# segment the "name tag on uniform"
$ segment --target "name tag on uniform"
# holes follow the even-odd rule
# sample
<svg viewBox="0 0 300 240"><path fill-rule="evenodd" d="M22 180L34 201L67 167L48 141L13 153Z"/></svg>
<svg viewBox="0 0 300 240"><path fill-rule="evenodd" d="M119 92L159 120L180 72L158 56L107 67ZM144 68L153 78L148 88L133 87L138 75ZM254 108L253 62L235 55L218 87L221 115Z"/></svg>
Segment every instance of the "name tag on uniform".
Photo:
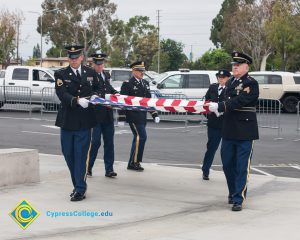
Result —
<svg viewBox="0 0 300 240"><path fill-rule="evenodd" d="M87 77L87 81L93 81L93 77Z"/></svg>
<svg viewBox="0 0 300 240"><path fill-rule="evenodd" d="M70 83L72 81L70 80L63 80L67 83Z"/></svg>

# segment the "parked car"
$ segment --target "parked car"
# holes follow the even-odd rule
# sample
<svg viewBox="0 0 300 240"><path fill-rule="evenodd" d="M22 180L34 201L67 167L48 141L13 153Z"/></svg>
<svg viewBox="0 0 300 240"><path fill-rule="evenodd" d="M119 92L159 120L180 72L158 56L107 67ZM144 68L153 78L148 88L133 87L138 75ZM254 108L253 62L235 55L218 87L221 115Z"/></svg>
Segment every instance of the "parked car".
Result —
<svg viewBox="0 0 300 240"><path fill-rule="evenodd" d="M119 91L121 86L124 81L130 79L132 75L132 69L128 68L105 68L104 71L109 72L111 76L110 84L117 90ZM157 75L157 73L151 71L151 72L146 71L143 78L149 82L150 84L154 79L155 75Z"/></svg>
<svg viewBox="0 0 300 240"><path fill-rule="evenodd" d="M279 100L282 104L282 111L289 113L295 113L297 110L297 105L300 100L300 74L298 74L287 72L280 72L264 71L259 72L250 72L249 75L256 79L259 84L260 98L264 99L268 99Z"/></svg>
<svg viewBox="0 0 300 240"><path fill-rule="evenodd" d="M4 81L0 82L1 84L2 93L0 90L0 108L6 103L33 103L42 104L42 97L44 97L43 101L48 103L51 102L59 105L59 100L55 94L55 88L54 71L49 69L40 67L24 66L8 66L5 73Z"/></svg>
<svg viewBox="0 0 300 240"><path fill-rule="evenodd" d="M217 78L216 75L217 71L193 70L191 71L187 69L181 69L183 70L166 72L161 74L153 80L157 83L155 87L151 87L151 90L158 90L162 94L176 94L185 95L187 98L202 99L205 95L210 85L217 82Z"/></svg>

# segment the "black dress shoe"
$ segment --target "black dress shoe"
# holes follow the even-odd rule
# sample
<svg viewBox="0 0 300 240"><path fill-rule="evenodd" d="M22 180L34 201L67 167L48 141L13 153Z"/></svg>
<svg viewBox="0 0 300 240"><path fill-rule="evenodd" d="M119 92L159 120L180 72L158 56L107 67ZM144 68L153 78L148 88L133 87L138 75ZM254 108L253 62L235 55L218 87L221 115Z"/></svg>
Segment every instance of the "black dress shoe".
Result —
<svg viewBox="0 0 300 240"><path fill-rule="evenodd" d="M237 204L235 203L232 207L232 211L241 211L242 209L242 205L241 204Z"/></svg>
<svg viewBox="0 0 300 240"><path fill-rule="evenodd" d="M234 204L233 199L232 197L228 197L228 204Z"/></svg>
<svg viewBox="0 0 300 240"><path fill-rule="evenodd" d="M142 171L145 169L139 164L141 163L133 163L128 165L127 169L132 170L138 171Z"/></svg>
<svg viewBox="0 0 300 240"><path fill-rule="evenodd" d="M80 201L84 199L85 199L85 194L83 193L75 192L71 198L70 200L73 201Z"/></svg>
<svg viewBox="0 0 300 240"><path fill-rule="evenodd" d="M204 175L203 173L202 178L204 180L209 180L209 176L208 175Z"/></svg>
<svg viewBox="0 0 300 240"><path fill-rule="evenodd" d="M75 190L74 188L70 195L70 197L73 197L74 193L75 195Z"/></svg>
<svg viewBox="0 0 300 240"><path fill-rule="evenodd" d="M107 177L111 177L110 178L118 176L116 175L118 174L113 171L110 172L108 172L104 175Z"/></svg>

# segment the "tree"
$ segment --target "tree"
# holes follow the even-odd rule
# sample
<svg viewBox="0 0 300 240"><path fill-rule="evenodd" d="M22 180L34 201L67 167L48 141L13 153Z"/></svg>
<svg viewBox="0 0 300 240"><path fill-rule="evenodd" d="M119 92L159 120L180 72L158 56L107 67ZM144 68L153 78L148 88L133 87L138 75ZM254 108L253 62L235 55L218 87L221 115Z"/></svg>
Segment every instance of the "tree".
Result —
<svg viewBox="0 0 300 240"><path fill-rule="evenodd" d="M238 6L238 0L225 0L222 4L221 8L219 12L216 17L212 20L212 24L211 31L210 39L217 48L223 46L223 43L225 39L222 39L221 33L223 29L224 25L224 19L228 16L235 12Z"/></svg>
<svg viewBox="0 0 300 240"><path fill-rule="evenodd" d="M41 57L41 53L40 46L38 43L37 45L33 47L33 56L31 57L36 58L40 58Z"/></svg>
<svg viewBox="0 0 300 240"><path fill-rule="evenodd" d="M280 58L280 70L286 71L289 68L288 65L290 61L295 59L299 59L300 42L299 41L300 36L299 31L296 31L297 23L299 24L299 19L297 15L295 16L292 2L284 0L277 0L273 6L273 11L272 18L266 22L266 29L268 36L268 41L272 43L276 50L276 52Z"/></svg>
<svg viewBox="0 0 300 240"><path fill-rule="evenodd" d="M117 19L113 21L109 29L109 33L111 37L110 46L110 56L115 51L117 51L122 60L126 65L133 61L138 60L145 60L147 68L152 64L152 60L157 51L158 42L157 41L157 28L153 25L149 24L149 17L145 16L134 16L126 22Z"/></svg>
<svg viewBox="0 0 300 240"><path fill-rule="evenodd" d="M168 61L167 71L171 71L178 70L187 58L185 54L183 52L183 48L185 46L181 43L171 39L161 40L161 52L165 53L168 57L169 63Z"/></svg>
<svg viewBox="0 0 300 240"><path fill-rule="evenodd" d="M23 16L21 12L10 12L7 10L4 9L0 10L0 62L3 66L5 68L9 65L12 58L14 57L17 44L17 27L20 26L23 20Z"/></svg>
<svg viewBox="0 0 300 240"><path fill-rule="evenodd" d="M235 50L247 53L253 57L253 68L256 70L265 70L266 61L270 54L273 53L274 49L271 42L267 41L267 34L265 30L265 24L267 20L271 18L273 0L259 0L255 1L251 0L246 1L246 0L233 1L225 0L222 6L224 5L223 15L216 19L217 24L219 18L219 25L213 25L211 39L215 39L213 33L218 28L214 26L219 26L218 31L218 37L216 46L221 46L228 52ZM229 3L233 6L233 10L228 9Z"/></svg>
<svg viewBox="0 0 300 240"><path fill-rule="evenodd" d="M212 49L214 50L210 50L204 53L200 59L200 65L201 69L206 70L210 70L227 69L227 70L231 69L231 55L230 55L223 49ZM199 64L198 61L197 64Z"/></svg>
<svg viewBox="0 0 300 240"><path fill-rule="evenodd" d="M52 47L49 49L48 50L46 54L47 57L54 57L56 58L64 56L68 53L67 52L66 50L59 47Z"/></svg>
<svg viewBox="0 0 300 240"><path fill-rule="evenodd" d="M167 53L165 52L161 52L160 55L160 70L161 74L163 72L169 71L169 57ZM150 66L149 70L156 71L157 71L158 67L158 53L156 53L153 57L152 61L152 65Z"/></svg>
<svg viewBox="0 0 300 240"><path fill-rule="evenodd" d="M89 55L93 49L101 49L106 46L106 37L108 28L112 22L111 17L116 9L116 4L108 2L110 0L87 0L83 1L77 0L46 0L42 3L43 13L43 22L42 35L47 36L46 41L51 41L57 47L61 49L66 45L71 44L80 44L84 45L86 54ZM41 23L39 17L37 31L41 33ZM56 11L50 11L55 9L59 9Z"/></svg>

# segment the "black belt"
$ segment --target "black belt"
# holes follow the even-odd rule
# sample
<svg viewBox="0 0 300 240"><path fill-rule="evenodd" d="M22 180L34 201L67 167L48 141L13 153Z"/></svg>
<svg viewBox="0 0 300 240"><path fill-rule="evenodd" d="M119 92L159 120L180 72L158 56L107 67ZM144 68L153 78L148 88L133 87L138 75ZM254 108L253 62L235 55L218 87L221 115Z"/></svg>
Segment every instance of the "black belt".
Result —
<svg viewBox="0 0 300 240"><path fill-rule="evenodd" d="M256 112L256 108L254 107L243 107L240 109L234 109L234 111L239 111L252 112Z"/></svg>

